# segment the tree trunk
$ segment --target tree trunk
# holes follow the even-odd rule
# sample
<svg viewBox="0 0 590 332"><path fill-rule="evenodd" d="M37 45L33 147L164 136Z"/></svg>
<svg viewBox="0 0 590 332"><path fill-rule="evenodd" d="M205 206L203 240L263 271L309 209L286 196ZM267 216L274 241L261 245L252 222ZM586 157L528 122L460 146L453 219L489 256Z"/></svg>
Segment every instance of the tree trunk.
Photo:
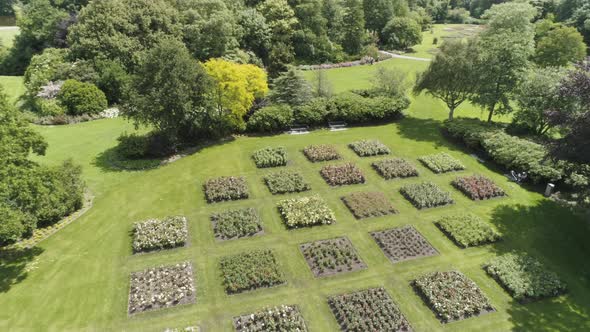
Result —
<svg viewBox="0 0 590 332"><path fill-rule="evenodd" d="M448 121L452 121L454 117L454 114L455 108L450 108L449 115L448 119L450 120Z"/></svg>
<svg viewBox="0 0 590 332"><path fill-rule="evenodd" d="M495 108L496 105L494 103L490 109L487 122L490 123L492 122L492 119Z"/></svg>

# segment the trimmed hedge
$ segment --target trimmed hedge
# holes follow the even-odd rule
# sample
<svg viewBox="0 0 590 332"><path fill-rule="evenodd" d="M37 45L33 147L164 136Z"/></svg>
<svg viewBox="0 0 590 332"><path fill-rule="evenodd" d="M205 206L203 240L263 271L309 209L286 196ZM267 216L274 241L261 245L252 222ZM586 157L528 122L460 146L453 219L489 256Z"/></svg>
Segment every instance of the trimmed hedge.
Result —
<svg viewBox="0 0 590 332"><path fill-rule="evenodd" d="M300 192L306 191L311 189L311 187L305 180L302 175L296 172L290 171L285 171L284 170L269 174L264 177L264 181L272 194L280 194Z"/></svg>
<svg viewBox="0 0 590 332"><path fill-rule="evenodd" d="M275 133L280 132L288 128L294 122L293 111L288 105L273 105L262 108L254 113L249 119L247 123L247 129L252 132L269 133Z"/></svg>
<svg viewBox="0 0 590 332"><path fill-rule="evenodd" d="M270 147L267 147L262 149L258 150L253 153L252 158L258 168L264 168L284 166L287 164L287 153L285 147L278 147L274 148Z"/></svg>
<svg viewBox="0 0 590 332"><path fill-rule="evenodd" d="M469 213L463 213L443 217L435 222L438 228L450 238L459 246L464 248L487 244L495 242L501 239L501 235L494 227L477 216Z"/></svg>
<svg viewBox="0 0 590 332"><path fill-rule="evenodd" d="M350 124L361 124L379 122L396 119L401 116L403 110L409 106L409 101L406 97L398 98L381 97L369 98L352 93L342 93L332 98L328 103L327 108L326 121L344 121Z"/></svg>

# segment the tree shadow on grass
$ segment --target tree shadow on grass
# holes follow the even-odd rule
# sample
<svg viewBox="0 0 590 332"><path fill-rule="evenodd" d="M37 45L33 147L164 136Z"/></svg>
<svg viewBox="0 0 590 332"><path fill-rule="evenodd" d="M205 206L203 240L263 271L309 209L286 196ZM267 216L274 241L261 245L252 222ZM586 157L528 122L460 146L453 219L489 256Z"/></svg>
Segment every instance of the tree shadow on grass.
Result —
<svg viewBox="0 0 590 332"><path fill-rule="evenodd" d="M397 125L398 132L401 137L420 142L431 142L438 146L444 145L445 146L450 146L443 136L440 129L442 125L441 121L430 119L421 119L407 116L396 123Z"/></svg>
<svg viewBox="0 0 590 332"><path fill-rule="evenodd" d="M560 331L590 331L590 258L590 228L587 221L575 215L568 209L552 201L544 199L533 205L500 205L493 210L491 220L504 235L505 240L492 247L500 255L514 250L526 252L545 263L552 270L568 285L568 293L564 296L523 304L514 301L508 311L516 330L527 331L555 330Z"/></svg>
<svg viewBox="0 0 590 332"><path fill-rule="evenodd" d="M7 292L13 285L17 284L26 279L28 272L27 267L35 258L41 254L44 250L38 247L32 247L34 248L22 249L13 249L0 251L0 293Z"/></svg>

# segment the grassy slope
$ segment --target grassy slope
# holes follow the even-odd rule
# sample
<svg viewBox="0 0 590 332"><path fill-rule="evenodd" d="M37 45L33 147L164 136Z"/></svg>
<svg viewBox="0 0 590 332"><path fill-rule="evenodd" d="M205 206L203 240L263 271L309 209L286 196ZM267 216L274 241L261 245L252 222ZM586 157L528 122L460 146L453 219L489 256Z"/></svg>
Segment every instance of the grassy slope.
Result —
<svg viewBox="0 0 590 332"><path fill-rule="evenodd" d="M20 96L25 92L25 88L23 82L23 78L20 76L0 76L0 85L4 91L4 93L8 96L10 101L16 102L19 96Z"/></svg>
<svg viewBox="0 0 590 332"><path fill-rule="evenodd" d="M9 47L13 44L13 41L15 37L19 34L19 30L15 29L5 30L0 29L0 46L8 48Z"/></svg>

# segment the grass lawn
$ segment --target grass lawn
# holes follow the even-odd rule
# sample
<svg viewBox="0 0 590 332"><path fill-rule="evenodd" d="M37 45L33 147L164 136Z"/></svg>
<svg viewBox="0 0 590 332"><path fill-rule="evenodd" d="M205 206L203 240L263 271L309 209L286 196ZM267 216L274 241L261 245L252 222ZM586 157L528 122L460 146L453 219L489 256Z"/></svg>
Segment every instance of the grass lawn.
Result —
<svg viewBox="0 0 590 332"><path fill-rule="evenodd" d="M8 96L10 101L14 102L25 92L25 88L23 82L23 76L0 76L0 85L3 89L5 94Z"/></svg>
<svg viewBox="0 0 590 332"><path fill-rule="evenodd" d="M481 30L481 26L476 25L458 24L434 24L431 30L423 32L423 40L421 44L413 47L411 51L407 52L406 55L415 57L426 58L433 58L437 47L447 39L464 38L475 35ZM437 40L437 44L434 44L435 37Z"/></svg>
<svg viewBox="0 0 590 332"><path fill-rule="evenodd" d="M2 27L0 27L0 46L8 48L12 46L15 37L19 34L19 30L17 29L2 29Z"/></svg>

